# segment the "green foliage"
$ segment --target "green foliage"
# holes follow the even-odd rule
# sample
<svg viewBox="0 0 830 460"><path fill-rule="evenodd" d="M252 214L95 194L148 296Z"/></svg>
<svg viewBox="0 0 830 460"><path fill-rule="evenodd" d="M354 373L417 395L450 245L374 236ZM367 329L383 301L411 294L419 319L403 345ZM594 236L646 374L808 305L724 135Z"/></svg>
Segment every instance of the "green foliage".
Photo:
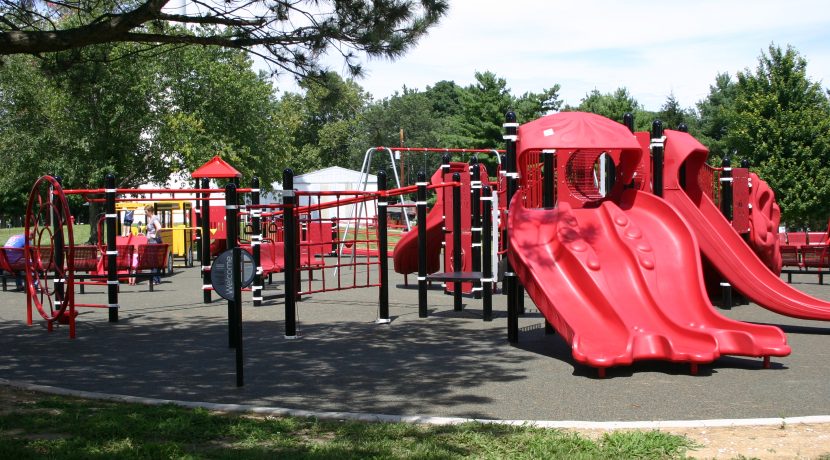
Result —
<svg viewBox="0 0 830 460"><path fill-rule="evenodd" d="M160 127L154 139L167 158L167 169L164 179L176 171L192 171L216 154L237 168L247 180L256 174L264 185L278 179L279 172L287 162L285 148L290 142L285 130L275 128L279 121L278 105L271 86L265 77L252 71L252 61L242 52L215 47L187 47L159 56L165 70L159 75L165 84Z"/></svg>
<svg viewBox="0 0 830 460"><path fill-rule="evenodd" d="M830 211L830 103L826 93L818 83L811 82L806 74L807 61L790 46L786 50L771 44L767 53L762 53L756 69L739 72L734 82L726 75L720 75L707 100L699 104L702 131L712 140L713 152L719 156L735 151L739 158L749 158L754 170L774 188L782 212L782 220L797 225L811 224L823 226Z"/></svg>
<svg viewBox="0 0 830 460"><path fill-rule="evenodd" d="M697 104L700 115L698 126L698 139L707 146L714 161L718 162L727 155L729 149L726 140L732 114L735 96L735 85L728 73L717 74L715 84L711 86L708 97Z"/></svg>
<svg viewBox="0 0 830 460"><path fill-rule="evenodd" d="M566 106L564 110L569 111L580 111L593 113L601 115L613 120L622 123L625 113L631 113L634 117L634 125L635 131L647 131L651 129L651 125L656 116L653 112L646 111L641 106L629 92L627 88L618 88L612 93L602 93L598 90L594 89L583 98L580 104L576 107Z"/></svg>
<svg viewBox="0 0 830 460"><path fill-rule="evenodd" d="M656 115L656 119L659 119L662 123L664 128L669 129L677 129L681 124L685 124L688 127L695 119L695 113L690 109L686 109L682 108L672 92L667 98L665 102Z"/></svg>
<svg viewBox="0 0 830 460"><path fill-rule="evenodd" d="M0 454L4 458L333 458L341 459L382 458L504 458L529 459L682 458L687 450L695 447L687 438L658 432L612 432L595 440L573 433L556 430L472 423L450 426L424 426L411 424L339 422L302 418L255 417L217 414L201 409L189 410L169 405L156 407L47 397L32 403L22 403L6 408L0 416Z"/></svg>
<svg viewBox="0 0 830 460"><path fill-rule="evenodd" d="M447 13L448 2L441 0L402 1L382 0L301 0L288 2L283 0L226 0L210 6L199 0L163 1L109 0L74 0L67 2L53 2L44 0L0 1L0 55L49 53L117 43L133 43L135 53L151 56L183 46L216 46L253 52L270 64L276 73L287 73L302 77L321 73L319 59L323 56L340 56L351 75L358 75L363 71L355 53L362 52L372 57L394 58L403 54Z"/></svg>
<svg viewBox="0 0 830 460"><path fill-rule="evenodd" d="M292 165L296 174L306 172L306 168L313 169L330 166L350 166L354 159L350 148L357 133L360 114L363 112L367 96L360 86L351 80L345 80L336 73L326 73L317 78L309 78L301 82L301 86L305 91L305 95L285 94L281 102L289 104L291 109L298 112L299 124L295 125L297 129L292 135L293 150L299 153L305 166L297 167Z"/></svg>

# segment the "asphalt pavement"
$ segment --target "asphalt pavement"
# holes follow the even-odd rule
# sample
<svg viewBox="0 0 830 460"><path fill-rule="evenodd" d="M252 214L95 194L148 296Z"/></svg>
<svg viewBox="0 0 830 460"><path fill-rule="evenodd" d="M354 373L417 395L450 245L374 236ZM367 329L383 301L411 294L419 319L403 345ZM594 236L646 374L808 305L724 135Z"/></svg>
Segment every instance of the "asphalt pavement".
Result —
<svg viewBox="0 0 830 460"><path fill-rule="evenodd" d="M519 344L513 346L506 341L505 296L494 296L495 320L481 321L482 301L465 297L465 311L454 312L452 298L436 286L429 293L429 318L418 318L416 288L403 286L403 278L393 273L390 294L391 324L376 324L379 291L376 287L309 294L298 305L299 339L284 337L284 304L280 298L254 308L247 292L243 309L244 386L236 387L235 351L228 347L227 302L220 299L204 305L198 268L180 269L149 293L145 281L136 286L121 285L119 322L109 323L106 310L81 308L77 321L77 339L70 339L66 325L49 332L41 319L30 327L25 324L25 295L14 292L0 292L0 378L76 390L188 401L271 406L305 410L529 420L629 421L810 416L830 414L830 324L784 317L750 304L720 313L739 320L779 325L786 333L793 352L789 357L773 358L771 369L763 369L759 358L723 357L691 376L689 365L657 361L610 369L605 379L598 379L596 370L574 363L568 345L558 336L544 334L544 321L527 298L527 312L520 320ZM818 285L817 276L796 275L793 285L815 296L830 300L830 286ZM90 287L76 302L106 303L104 287ZM340 271L340 280L360 280L365 274ZM281 281L277 275L267 293L280 294ZM328 287L337 285L333 274L326 273ZM313 285L322 283L319 270Z"/></svg>

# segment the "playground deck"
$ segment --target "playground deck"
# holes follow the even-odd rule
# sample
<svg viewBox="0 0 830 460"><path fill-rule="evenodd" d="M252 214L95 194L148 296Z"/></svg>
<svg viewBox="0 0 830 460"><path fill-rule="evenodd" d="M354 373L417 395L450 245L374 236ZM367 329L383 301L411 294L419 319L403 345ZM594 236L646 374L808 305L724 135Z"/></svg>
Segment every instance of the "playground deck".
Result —
<svg viewBox="0 0 830 460"><path fill-rule="evenodd" d="M638 362L632 367L609 368L606 379L597 379L595 369L575 364L567 344L557 337L544 335L544 321L527 298L528 313L520 318L519 345L511 346L506 339L505 296L494 297L495 321L481 322L481 301L464 298L464 312L453 312L452 299L435 286L429 293L430 318L418 319L416 288L403 289L403 276L391 273L390 309L392 324L376 325L378 289L363 289L313 294L299 303L299 340L284 339L282 302L254 308L247 292L243 309L245 387L235 387L234 351L227 347L227 303L221 299L204 305L198 268L179 270L150 294L143 285L121 287L120 323L108 323L106 310L79 310L77 339L70 341L65 325L48 334L43 321L25 326L24 294L0 291L0 378L79 390L190 401L251 404L313 410L510 419L615 421L774 417L830 414L830 384L826 364L830 351L830 324L780 316L751 304L722 313L738 320L780 325L794 350L791 356L772 359L772 369L761 369L761 360L729 356L700 367L699 376L690 376L688 363ZM819 285L814 275L793 275L793 286L821 299L830 300L830 286ZM89 287L77 302L105 302L104 287Z"/></svg>

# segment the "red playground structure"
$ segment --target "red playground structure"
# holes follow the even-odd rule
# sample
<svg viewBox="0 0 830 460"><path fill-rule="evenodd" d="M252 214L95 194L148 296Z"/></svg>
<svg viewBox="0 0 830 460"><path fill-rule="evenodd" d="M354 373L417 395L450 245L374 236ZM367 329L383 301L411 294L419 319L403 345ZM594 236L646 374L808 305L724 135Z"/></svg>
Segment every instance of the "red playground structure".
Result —
<svg viewBox="0 0 830 460"><path fill-rule="evenodd" d="M575 361L599 368L601 377L607 367L654 359L691 363L694 374L698 364L710 362L722 355L762 356L767 365L770 356L785 356L791 352L784 335L778 327L743 323L723 317L711 305L702 282L700 252L697 242L683 217L658 196L637 188L636 174L643 154L636 137L623 125L593 114L569 112L547 116L519 127L516 153L522 187L511 201L508 224L509 263L542 314L570 345ZM557 208L543 208L535 188L544 186L539 171L555 176ZM600 156L614 163L613 185L602 194L596 180ZM555 154L555 167L546 171L543 156ZM685 139L691 136L671 132L667 139ZM657 134L657 146L662 149L662 133ZM682 150L684 145L676 141L674 145ZM667 181L667 189L677 185Z"/></svg>
<svg viewBox="0 0 830 460"><path fill-rule="evenodd" d="M432 176L430 182L436 189L436 201L426 217L427 247L427 273L431 274L440 271L442 246L445 272L454 271L453 248L453 201L452 193L439 185L451 182L453 174L458 173L461 179L460 206L461 212L462 272L473 272L473 266L473 212L471 200L473 188L489 183L486 169L483 164L475 162L471 165L464 162L450 162L449 157L445 157L445 162ZM406 275L418 272L418 250L417 231L413 229L403 235L395 247L393 254L393 264L395 272ZM463 285L463 292L469 294L475 289L472 283L466 282ZM479 168L479 180L474 180L471 168ZM447 281L445 291L450 292L454 290L453 282Z"/></svg>
<svg viewBox="0 0 830 460"><path fill-rule="evenodd" d="M763 307L783 315L806 319L830 320L830 303L810 296L790 286L768 267L734 230L711 200L701 189L698 178L708 155L708 149L687 133L668 130L666 134L665 168L664 173L665 186L664 197L683 217L694 232L704 255L730 283L751 300ZM680 180L681 165L685 165L685 187L681 187Z"/></svg>

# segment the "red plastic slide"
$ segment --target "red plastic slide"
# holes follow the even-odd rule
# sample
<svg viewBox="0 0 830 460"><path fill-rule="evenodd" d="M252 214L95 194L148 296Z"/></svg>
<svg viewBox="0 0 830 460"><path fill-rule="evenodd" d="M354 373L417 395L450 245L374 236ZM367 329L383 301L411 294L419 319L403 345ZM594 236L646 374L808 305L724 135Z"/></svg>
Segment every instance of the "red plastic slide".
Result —
<svg viewBox="0 0 830 460"><path fill-rule="evenodd" d="M442 189L439 189L436 196L436 202L427 215L426 225L427 237L427 274L440 271L441 255L441 244L444 236L442 231L443 221L443 196ZM396 245L393 254L393 266L396 273L405 274L418 273L418 236L417 227L413 227L409 232L405 233ZM442 171L440 167L433 175L431 179L432 183L441 183Z"/></svg>
<svg viewBox="0 0 830 460"><path fill-rule="evenodd" d="M755 303L783 315L805 319L830 320L830 303L810 296L790 286L768 268L746 244L734 230L708 196L702 192L697 180L698 174L708 156L708 150L688 133L666 130L664 182L664 199L673 205L687 221L696 236L703 254L731 284ZM686 190L681 189L678 181L680 166L686 162Z"/></svg>
<svg viewBox="0 0 830 460"><path fill-rule="evenodd" d="M509 216L510 240L509 259L515 271L539 310L571 346L575 361L600 368L630 364L636 360L659 359L679 362L708 363L722 355L785 356L791 352L784 335L777 327L743 323L721 317L710 304L700 277L701 264L697 245L684 220L662 200L644 192L631 189L623 192L618 204L606 200L599 207L577 209L561 201L557 210L523 208L519 194L514 198Z"/></svg>

